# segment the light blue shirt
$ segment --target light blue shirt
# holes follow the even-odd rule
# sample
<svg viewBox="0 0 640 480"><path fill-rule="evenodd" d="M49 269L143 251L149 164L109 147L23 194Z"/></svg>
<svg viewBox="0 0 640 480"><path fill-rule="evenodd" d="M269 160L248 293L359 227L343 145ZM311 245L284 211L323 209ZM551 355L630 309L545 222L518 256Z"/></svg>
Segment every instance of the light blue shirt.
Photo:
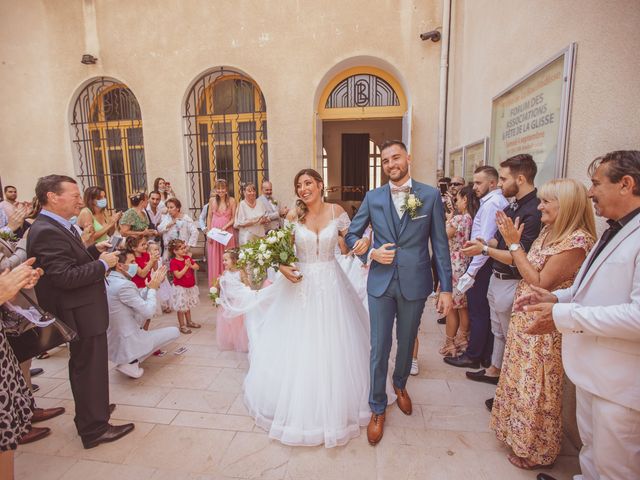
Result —
<svg viewBox="0 0 640 480"><path fill-rule="evenodd" d="M54 213L43 208L40 213L43 215L48 217L54 220L60 224L70 232L77 227L66 219ZM100 259L98 260L104 265L105 271L109 271L109 265L104 260Z"/></svg>
<svg viewBox="0 0 640 480"><path fill-rule="evenodd" d="M11 229L7 226L8 222L8 219L4 210L4 209L0 208L0 231L2 232L13 233Z"/></svg>
<svg viewBox="0 0 640 480"><path fill-rule="evenodd" d="M504 197L500 188L498 188L490 192L480 199L480 207L474 219L471 234L471 239L481 238L488 242L490 240L494 238L497 231L496 217L496 213L505 209L509 204L508 200ZM483 254L474 256L470 264L467 269L467 273L474 277L486 262L489 257Z"/></svg>

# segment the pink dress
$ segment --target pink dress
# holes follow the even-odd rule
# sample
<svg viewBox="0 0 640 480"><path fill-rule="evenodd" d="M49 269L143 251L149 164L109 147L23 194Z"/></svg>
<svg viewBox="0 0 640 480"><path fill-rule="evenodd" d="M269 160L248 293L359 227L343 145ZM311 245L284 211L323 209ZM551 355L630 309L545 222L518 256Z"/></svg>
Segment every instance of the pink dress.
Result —
<svg viewBox="0 0 640 480"><path fill-rule="evenodd" d="M228 313L224 310L223 306L218 307L216 334L217 345L219 350L234 350L238 352L248 352L248 338L246 329L244 325L244 315L234 317L230 317ZM231 276L235 277L234 281L240 282L240 271L233 272L227 271L222 274L224 277Z"/></svg>
<svg viewBox="0 0 640 480"><path fill-rule="evenodd" d="M217 242L207 239L207 254L208 274L209 286L213 286L218 278L223 272L223 256L225 249L235 248L236 244L235 234L226 247ZM228 206L224 211L217 210L212 212L212 227L221 228L231 221L231 210ZM233 234L234 232L233 225L225 230Z"/></svg>

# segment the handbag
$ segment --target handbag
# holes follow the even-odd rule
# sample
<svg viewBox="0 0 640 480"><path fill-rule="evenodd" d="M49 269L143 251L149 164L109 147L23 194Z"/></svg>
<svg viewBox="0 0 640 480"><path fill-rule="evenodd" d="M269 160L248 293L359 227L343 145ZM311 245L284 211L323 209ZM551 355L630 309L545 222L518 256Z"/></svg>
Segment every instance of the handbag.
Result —
<svg viewBox="0 0 640 480"><path fill-rule="evenodd" d="M56 317L52 313L44 311L41 307L28 296L21 292L20 293L41 315L40 322L51 322L47 327L41 327L36 325L17 336L7 335L7 338L19 362L25 361L35 357L40 354L68 342L72 342L78 339L77 333L71 328Z"/></svg>
<svg viewBox="0 0 640 480"><path fill-rule="evenodd" d="M0 313L3 329L8 336L18 336L35 327L36 325L27 318L19 311L13 308L8 302L0 306Z"/></svg>

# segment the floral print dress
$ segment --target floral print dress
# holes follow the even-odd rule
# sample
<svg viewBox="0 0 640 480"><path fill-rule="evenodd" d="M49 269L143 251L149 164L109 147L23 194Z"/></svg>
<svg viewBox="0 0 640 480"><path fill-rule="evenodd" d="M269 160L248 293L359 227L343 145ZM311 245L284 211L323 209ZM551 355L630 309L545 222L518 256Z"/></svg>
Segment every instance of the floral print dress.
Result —
<svg viewBox="0 0 640 480"><path fill-rule="evenodd" d="M465 242L469 240L471 232L473 221L472 217L467 213L460 215L456 215L447 221L447 227L452 227L456 229L454 236L449 239L449 246L452 271L452 283L455 288L460 277L465 273L470 262L471 258L464 255L461 250ZM453 288L453 309L467 308L467 302L466 295Z"/></svg>
<svg viewBox="0 0 640 480"><path fill-rule="evenodd" d="M561 418L563 373L561 354L561 334L557 331L542 335L533 335L524 333L534 318L533 314L524 312L512 312L502 369L493 405L490 424L497 437L513 449L515 455L541 465L552 465L559 453L562 436ZM542 245L550 230L545 226L529 251L527 258L539 273L550 257L571 249L581 248L588 254L595 240L590 234L582 230L576 230L559 243L548 246ZM530 285L521 279L516 290L515 298L532 292ZM578 271L577 267L571 279L553 287L554 290L570 287Z"/></svg>

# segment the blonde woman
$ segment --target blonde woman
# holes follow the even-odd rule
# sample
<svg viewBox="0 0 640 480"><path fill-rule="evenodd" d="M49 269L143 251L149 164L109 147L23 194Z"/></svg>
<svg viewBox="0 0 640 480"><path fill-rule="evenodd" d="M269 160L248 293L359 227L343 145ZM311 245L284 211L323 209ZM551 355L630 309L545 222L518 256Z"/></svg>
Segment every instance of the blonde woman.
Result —
<svg viewBox="0 0 640 480"><path fill-rule="evenodd" d="M561 356L561 334L557 331L544 335L531 335L524 332L533 320L533 313L513 312L509 329L501 374L493 404L490 426L499 438L514 450L508 459L516 467L529 470L552 465L559 453L562 435L561 410L563 371ZM594 242L596 236L594 214L586 189L581 183L570 179L560 179L547 182L539 191L542 230L527 254L518 246L524 225L516 219L515 223L502 212L497 214L497 225L511 252L512 260L522 277L515 294L516 299L531 292L532 286L553 290L570 286Z"/></svg>

